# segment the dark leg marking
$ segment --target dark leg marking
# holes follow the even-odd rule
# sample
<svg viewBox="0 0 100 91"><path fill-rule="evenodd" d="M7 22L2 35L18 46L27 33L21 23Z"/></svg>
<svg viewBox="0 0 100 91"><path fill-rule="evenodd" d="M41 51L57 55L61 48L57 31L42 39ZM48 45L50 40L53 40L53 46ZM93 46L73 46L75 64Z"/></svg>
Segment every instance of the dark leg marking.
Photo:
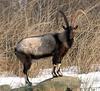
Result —
<svg viewBox="0 0 100 91"><path fill-rule="evenodd" d="M52 65L54 66L53 69L52 73L53 77L58 77L57 73L56 72L56 66L58 65Z"/></svg>
<svg viewBox="0 0 100 91"><path fill-rule="evenodd" d="M54 53L52 60L53 62L53 67L54 65L53 69L53 73L52 71L53 77L58 77L59 75L60 68L59 64L61 64L61 60L59 50L56 50Z"/></svg>
<svg viewBox="0 0 100 91"><path fill-rule="evenodd" d="M56 65L58 66L57 69L58 67L57 73L61 78L63 76L60 68L61 64Z"/></svg>

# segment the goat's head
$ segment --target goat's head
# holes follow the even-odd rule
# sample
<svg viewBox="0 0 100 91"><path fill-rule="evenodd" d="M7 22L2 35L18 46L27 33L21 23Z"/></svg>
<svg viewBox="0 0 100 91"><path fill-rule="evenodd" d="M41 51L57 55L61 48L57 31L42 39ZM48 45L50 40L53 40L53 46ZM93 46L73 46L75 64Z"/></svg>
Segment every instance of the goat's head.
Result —
<svg viewBox="0 0 100 91"><path fill-rule="evenodd" d="M62 15L64 19L66 26L63 25L63 29L66 31L67 35L69 38L69 39L73 39L74 37L74 29L75 31L78 27L78 25L75 25L75 24L71 26L71 24L70 26L67 18L63 12L61 11L59 11Z"/></svg>

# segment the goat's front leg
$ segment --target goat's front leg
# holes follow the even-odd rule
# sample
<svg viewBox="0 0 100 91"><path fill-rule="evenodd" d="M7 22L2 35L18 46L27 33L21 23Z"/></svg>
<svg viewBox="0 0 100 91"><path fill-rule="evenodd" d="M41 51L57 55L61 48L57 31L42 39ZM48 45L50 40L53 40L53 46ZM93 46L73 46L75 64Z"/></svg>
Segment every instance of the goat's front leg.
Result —
<svg viewBox="0 0 100 91"><path fill-rule="evenodd" d="M52 58L53 64L53 69L52 73L53 77L57 77L62 76L61 70L60 69L61 63L61 59L59 53L60 55L60 53L56 51L54 55L53 56L53 60Z"/></svg>
<svg viewBox="0 0 100 91"><path fill-rule="evenodd" d="M66 48L62 45L61 44L60 48L57 48L54 53L53 55L53 59L52 59L54 67L53 68L53 73L52 71L53 77L63 76L62 75L62 73L60 69L61 63L61 61L68 50L66 50Z"/></svg>
<svg viewBox="0 0 100 91"><path fill-rule="evenodd" d="M53 77L58 77L57 70L57 65L54 64L53 67L53 69L52 73Z"/></svg>
<svg viewBox="0 0 100 91"><path fill-rule="evenodd" d="M63 76L60 68L61 66L61 64L58 64L57 67L57 73L61 78Z"/></svg>
<svg viewBox="0 0 100 91"><path fill-rule="evenodd" d="M60 64L55 65L54 63L53 68L53 69L52 73L53 77L59 77L60 76L61 78L62 74L60 67L62 65Z"/></svg>

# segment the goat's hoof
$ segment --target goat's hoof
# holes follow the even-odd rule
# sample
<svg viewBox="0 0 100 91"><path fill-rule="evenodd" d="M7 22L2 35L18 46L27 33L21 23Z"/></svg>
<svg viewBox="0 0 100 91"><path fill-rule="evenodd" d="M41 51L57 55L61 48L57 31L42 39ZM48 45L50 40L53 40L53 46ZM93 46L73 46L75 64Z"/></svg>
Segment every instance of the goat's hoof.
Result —
<svg viewBox="0 0 100 91"><path fill-rule="evenodd" d="M59 75L59 77L62 77L64 75Z"/></svg>
<svg viewBox="0 0 100 91"><path fill-rule="evenodd" d="M61 74L58 75L53 75L53 78L60 77L64 76Z"/></svg>
<svg viewBox="0 0 100 91"><path fill-rule="evenodd" d="M53 78L56 78L60 76L54 75Z"/></svg>
<svg viewBox="0 0 100 91"><path fill-rule="evenodd" d="M59 77L62 77L64 75L61 73L59 73Z"/></svg>
<svg viewBox="0 0 100 91"><path fill-rule="evenodd" d="M26 81L26 85L28 86L32 86L32 83L28 81Z"/></svg>

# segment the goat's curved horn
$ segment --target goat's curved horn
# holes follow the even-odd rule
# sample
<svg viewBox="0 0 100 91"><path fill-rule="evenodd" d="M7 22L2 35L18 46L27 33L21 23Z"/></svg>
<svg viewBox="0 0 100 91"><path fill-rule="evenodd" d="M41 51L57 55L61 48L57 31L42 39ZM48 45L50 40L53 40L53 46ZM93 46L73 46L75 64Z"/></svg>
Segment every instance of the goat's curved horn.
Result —
<svg viewBox="0 0 100 91"><path fill-rule="evenodd" d="M68 20L64 13L60 10L58 11L61 13L64 18L65 23L68 28L69 25Z"/></svg>
<svg viewBox="0 0 100 91"><path fill-rule="evenodd" d="M76 18L80 18L78 17L83 14L85 15L84 11L80 9L78 10L77 10L75 14L71 16L71 23L73 27L74 27L78 26L76 24Z"/></svg>
<svg viewBox="0 0 100 91"><path fill-rule="evenodd" d="M80 14L80 12L78 11L73 15L71 15L71 23L73 27L77 26L76 23L76 19Z"/></svg>

